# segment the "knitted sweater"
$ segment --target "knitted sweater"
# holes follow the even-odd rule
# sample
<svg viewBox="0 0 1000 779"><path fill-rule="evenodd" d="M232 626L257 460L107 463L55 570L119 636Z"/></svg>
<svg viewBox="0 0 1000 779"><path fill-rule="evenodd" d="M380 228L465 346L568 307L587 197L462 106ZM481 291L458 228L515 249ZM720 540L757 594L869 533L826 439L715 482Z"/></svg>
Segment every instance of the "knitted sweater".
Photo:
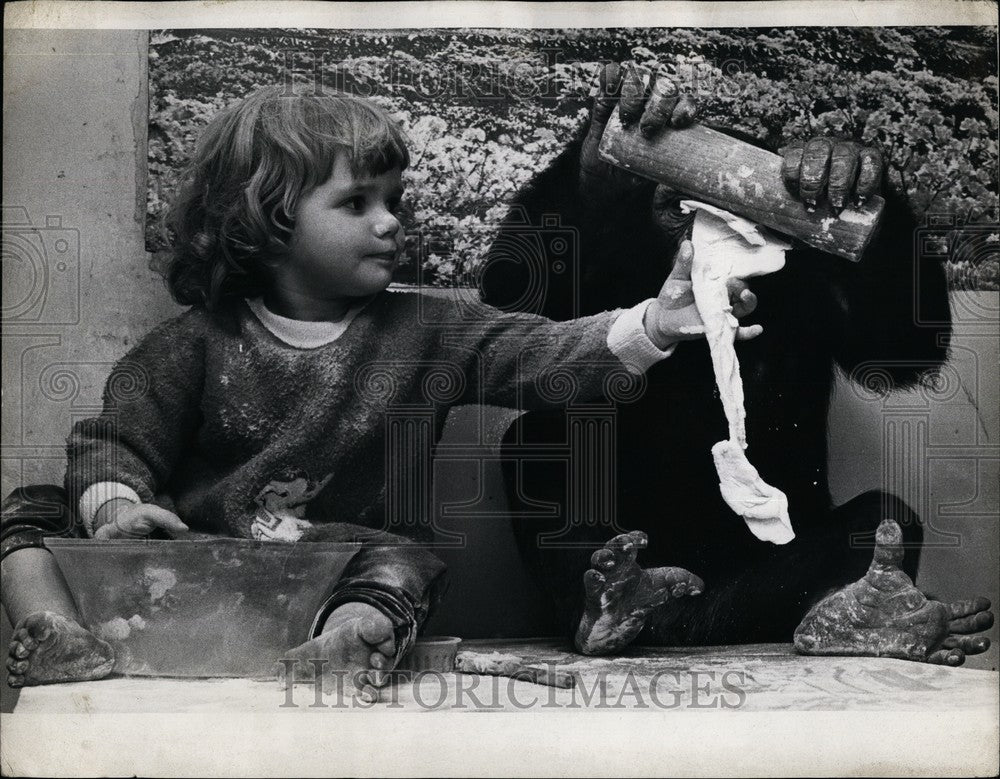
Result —
<svg viewBox="0 0 1000 779"><path fill-rule="evenodd" d="M586 400L614 393L625 373L622 362L608 347L608 333L620 310L562 323L418 294L385 291L365 307L337 340L314 349L293 348L271 333L245 305L225 319L195 308L155 328L114 367L105 387L103 415L76 423L70 438L67 483L72 500L98 481L126 484L145 502L168 495L173 508L194 529L241 537L268 537L253 525L261 507L289 508L266 488L292 482L310 523L345 521L385 529L386 479L419 464L391 462L387 432L390 422L430 422L432 443L438 441L450 406L475 403L531 409L563 406L569 400ZM427 454L425 447L406 454Z"/></svg>
<svg viewBox="0 0 1000 779"><path fill-rule="evenodd" d="M645 339L641 323L645 305L561 323L527 314L505 314L476 302L453 301L418 294L384 291L343 324L338 338L313 348L296 348L275 334L274 315L270 329L243 303L223 317L195 308L156 327L114 367L106 385L102 416L77 422L69 438L66 487L89 529L96 509L112 495L161 504L177 513L194 531L267 540L349 540L348 528L388 531L418 541L432 541L430 518L410 500L429 473L431 449L440 437L449 407L470 402L531 409L563 406L569 400L595 399L621 390L621 380L666 356ZM426 589L441 571L425 559L415 577L394 580L389 590L408 603L398 609L412 623L429 605ZM376 565L363 577L373 591L381 589Z"/></svg>

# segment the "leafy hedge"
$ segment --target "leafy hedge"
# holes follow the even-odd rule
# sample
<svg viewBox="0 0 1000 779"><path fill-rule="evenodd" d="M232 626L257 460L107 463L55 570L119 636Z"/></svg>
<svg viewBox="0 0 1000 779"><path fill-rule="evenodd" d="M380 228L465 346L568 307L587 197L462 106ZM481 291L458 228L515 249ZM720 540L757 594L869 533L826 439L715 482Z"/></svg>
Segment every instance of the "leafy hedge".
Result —
<svg viewBox="0 0 1000 779"><path fill-rule="evenodd" d="M260 86L284 82L297 92L342 89L373 98L397 116L410 135L413 165L406 175L410 210L407 258L401 269L402 280L413 280L420 264L423 280L446 284L467 281L474 274L513 193L554 157L586 120L586 100L601 62L632 60L667 71L683 90L697 94L704 118L736 127L774 145L816 134L833 134L883 146L889 162L892 186L906 193L916 215L947 215L950 223L984 225L998 222L998 108L995 28L861 28L333 31L321 30L162 31L152 34L150 49L148 240L151 250L165 246L157 220L200 130L220 107ZM949 271L955 287L1000 289L1000 255L997 241L976 241L977 250L950 257ZM962 230L949 228L940 235L946 246L962 243Z"/></svg>

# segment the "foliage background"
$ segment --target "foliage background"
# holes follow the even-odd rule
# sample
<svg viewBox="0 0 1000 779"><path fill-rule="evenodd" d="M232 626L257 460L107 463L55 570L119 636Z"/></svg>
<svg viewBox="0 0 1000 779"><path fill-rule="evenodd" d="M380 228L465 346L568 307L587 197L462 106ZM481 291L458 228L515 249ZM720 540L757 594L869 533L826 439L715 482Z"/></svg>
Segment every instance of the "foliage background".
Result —
<svg viewBox="0 0 1000 779"><path fill-rule="evenodd" d="M590 89L602 62L631 60L667 71L683 91L696 93L704 118L740 129L774 145L817 134L830 134L882 145L889 161L891 185L906 193L915 214L929 220L935 251L947 252L952 288L1000 289L1000 241L998 237L998 97L996 28L817 28L505 30L166 30L151 34L147 246L155 252L167 244L158 222L177 177L201 129L218 109L258 87L283 82L299 94L315 89L348 91L375 99L399 119L411 138L412 167L407 172L407 251L397 279L446 285L471 282L513 194L560 151L585 122Z"/></svg>

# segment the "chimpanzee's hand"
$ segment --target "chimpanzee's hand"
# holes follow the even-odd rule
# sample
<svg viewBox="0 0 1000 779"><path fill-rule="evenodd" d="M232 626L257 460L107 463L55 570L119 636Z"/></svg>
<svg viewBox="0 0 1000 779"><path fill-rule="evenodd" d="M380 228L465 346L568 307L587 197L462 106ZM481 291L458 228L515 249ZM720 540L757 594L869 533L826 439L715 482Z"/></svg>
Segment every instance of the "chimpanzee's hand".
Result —
<svg viewBox="0 0 1000 779"><path fill-rule="evenodd" d="M696 117L697 107L693 97L679 94L676 85L666 77L656 75L631 63L609 63L603 67L599 77L598 91L593 104L588 132L582 148L579 178L581 194L588 199L612 199L622 192L647 182L603 161L599 156L598 149L605 126L616 105L621 104L620 114L623 124L627 126L637 122L643 135L650 138L666 126L683 127L690 125Z"/></svg>
<svg viewBox="0 0 1000 779"><path fill-rule="evenodd" d="M684 238L689 236L696 214L693 210L689 213L683 213L680 205L683 195L679 192L666 184L658 184L654 192L652 202L652 214L654 223L660 228L669 245L678 246Z"/></svg>
<svg viewBox="0 0 1000 779"><path fill-rule="evenodd" d="M781 150L783 158L782 174L786 187L806 204L807 210L813 211L824 193L837 214L853 197L858 206L880 191L884 172L882 153L876 147L864 147L853 141L816 137L808 141L796 140Z"/></svg>

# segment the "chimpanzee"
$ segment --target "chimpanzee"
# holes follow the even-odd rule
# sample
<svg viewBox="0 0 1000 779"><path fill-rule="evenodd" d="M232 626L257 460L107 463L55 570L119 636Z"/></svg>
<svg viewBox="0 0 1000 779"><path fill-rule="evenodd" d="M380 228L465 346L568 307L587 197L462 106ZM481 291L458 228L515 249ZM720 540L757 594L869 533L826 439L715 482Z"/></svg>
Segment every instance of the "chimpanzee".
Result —
<svg viewBox="0 0 1000 779"><path fill-rule="evenodd" d="M858 264L795 244L782 271L750 280L759 305L741 324L762 324L762 336L737 344L746 400L748 453L764 479L786 493L797 538L783 546L758 541L722 499L710 448L728 435L705 339L685 341L647 373L644 394L616 410L617 525L633 531L616 535L613 527L573 523L566 512L567 464L517 456L524 445L566 441L565 412L531 412L515 421L504 438L504 472L518 546L530 570L553 599L552 628L575 632L578 650L593 654L615 651L633 641L674 646L791 641L802 652L893 656L956 665L989 647L988 638L970 635L993 624L985 598L949 604L928 600L913 587L923 535L920 519L897 496L870 491L833 507L828 484L827 415L836 371L893 388L911 387L946 361L951 330L946 278L941 262L914 256L914 222L903 198L882 191L886 204L879 232ZM691 222L676 208L678 194L603 163L596 150L605 125L616 104L626 125L637 122L646 136L691 123L697 106L667 81L613 63L603 68L589 123L576 140L517 194L488 256L479 286L484 302L509 310L528 310L559 320L632 305L657 294ZM826 198L836 214L852 200L861 201L883 190L884 166L880 151L848 141L815 138L783 149L783 184L812 208ZM534 270L525 254L525 219L538 230L545 215L557 215L559 228L576 230L578 252L573 269L548 256ZM570 528L560 544L539 544L539 536ZM539 518L538 501L559 505L559 512ZM635 554L645 546L644 565L686 568L639 568Z"/></svg>

